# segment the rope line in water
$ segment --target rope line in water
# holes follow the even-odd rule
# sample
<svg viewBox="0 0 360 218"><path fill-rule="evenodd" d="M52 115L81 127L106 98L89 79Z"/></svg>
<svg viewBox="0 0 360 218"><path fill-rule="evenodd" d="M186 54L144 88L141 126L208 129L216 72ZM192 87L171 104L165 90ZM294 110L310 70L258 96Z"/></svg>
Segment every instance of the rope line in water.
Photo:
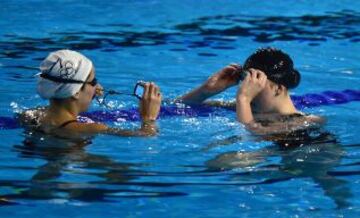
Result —
<svg viewBox="0 0 360 218"><path fill-rule="evenodd" d="M343 104L355 101L360 101L360 90L352 90L349 89L341 91L326 91L317 94L311 93L300 96L295 95L291 97L295 105L298 109L302 109L335 104ZM96 122L106 122L129 121L137 121L141 119L137 108L129 108L131 109L119 110L120 109L105 111L95 111L83 113L79 119L80 121L87 122L91 119ZM223 114L224 110L220 110L216 107L202 106L181 107L174 105L162 106L160 112L160 117L184 116L197 117L202 117L211 115L214 116ZM12 129L19 128L20 126L16 119L12 117L0 117L0 129Z"/></svg>

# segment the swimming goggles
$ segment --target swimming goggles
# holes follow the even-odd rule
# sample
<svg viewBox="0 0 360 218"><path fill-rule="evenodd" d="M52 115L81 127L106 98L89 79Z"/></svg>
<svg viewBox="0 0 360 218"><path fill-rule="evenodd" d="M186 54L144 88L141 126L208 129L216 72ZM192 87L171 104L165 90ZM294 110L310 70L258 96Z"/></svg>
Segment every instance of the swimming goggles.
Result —
<svg viewBox="0 0 360 218"><path fill-rule="evenodd" d="M237 82L243 81L245 78L249 73L249 71L241 69L237 70L234 72L237 76Z"/></svg>
<svg viewBox="0 0 360 218"><path fill-rule="evenodd" d="M47 74L41 73L39 76L46 79L50 80L54 82L62 83L66 83L83 84L88 84L92 86L96 86L97 84L97 80L94 76L94 79L91 81L90 82L86 81L76 80L63 78L54 76Z"/></svg>

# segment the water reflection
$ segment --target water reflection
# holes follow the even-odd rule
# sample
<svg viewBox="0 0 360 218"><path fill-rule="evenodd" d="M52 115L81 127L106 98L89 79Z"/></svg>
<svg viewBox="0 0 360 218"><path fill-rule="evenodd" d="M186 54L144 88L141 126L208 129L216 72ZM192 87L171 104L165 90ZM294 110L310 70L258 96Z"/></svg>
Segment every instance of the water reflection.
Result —
<svg viewBox="0 0 360 218"><path fill-rule="evenodd" d="M268 181L275 182L299 178L311 178L314 183L324 191L323 193L334 201L338 208L342 208L350 206L349 202L352 195L347 181L337 177L330 172L340 165L342 157L345 156L345 152L341 144L338 143L334 135L319 129L311 129L304 131L298 131L283 135L274 135L266 138L273 141L273 145L256 151L246 152L233 151L220 154L206 163L210 169L230 170L235 169L240 169L249 170L249 177L254 178L267 178ZM226 145L226 139L218 142L220 146ZM271 163L270 159L281 159L278 163ZM243 180L245 176L232 178L232 180L236 179ZM210 145L214 148L214 142Z"/></svg>
<svg viewBox="0 0 360 218"><path fill-rule="evenodd" d="M120 197L146 197L176 196L185 194L178 192L166 192L148 191L131 187L131 181L136 180L138 175L147 174L139 169L135 169L142 165L116 161L104 155L93 154L86 151L85 147L90 145L92 141L72 141L56 138L38 133L32 133L26 132L23 144L14 146L14 149L18 154L20 158L40 159L47 162L39 167L34 169L36 173L28 180L20 180L2 181L0 185L19 190L15 193L2 195L5 203L23 199L42 200L59 199L88 201L113 201Z"/></svg>
<svg viewBox="0 0 360 218"><path fill-rule="evenodd" d="M86 150L86 146L94 146L91 141L70 141L34 133L25 135L24 143L13 147L20 159L40 160L46 162L39 167L14 165L14 168L22 170L21 172L31 172L32 176L28 179L18 178L0 181L0 187L10 187L15 191L1 196L0 204L5 205L15 204L27 200L50 200L59 199L68 201L75 200L87 202L96 201L117 201L122 198L165 197L183 196L202 191L197 187L208 187L213 191L230 187L235 187L254 185L258 186L277 183L295 179L309 178L325 192L317 194L324 194L332 199L339 209L350 206L349 200L352 196L347 180L339 179L333 168L338 167L345 152L340 144L332 134L322 131L313 130L305 133L290 134L285 137L277 135L267 139L273 141L273 145L251 152L241 152L235 151L222 153L214 158L206 162L206 166L196 164L192 162L185 166L181 163L175 161L168 166L173 171L151 171L148 167L149 163L139 163L135 164L117 160L105 155L94 154ZM236 143L243 137L230 137L228 141L224 140L213 143L206 149L200 152L187 152L188 158L198 154L201 160L201 155L217 146L224 146ZM159 160L155 160L154 165L160 165ZM284 143L290 145L284 148Z"/></svg>

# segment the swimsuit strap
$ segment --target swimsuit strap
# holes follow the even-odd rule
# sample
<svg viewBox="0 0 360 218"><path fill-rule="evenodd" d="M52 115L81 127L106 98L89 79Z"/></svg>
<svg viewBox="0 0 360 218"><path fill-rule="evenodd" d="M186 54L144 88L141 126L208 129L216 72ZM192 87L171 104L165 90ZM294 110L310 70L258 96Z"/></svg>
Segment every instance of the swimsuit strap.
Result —
<svg viewBox="0 0 360 218"><path fill-rule="evenodd" d="M79 122L76 120L69 120L65 122L58 126L57 129L60 129L66 126L71 123L75 122Z"/></svg>
<svg viewBox="0 0 360 218"><path fill-rule="evenodd" d="M306 114L297 112L292 114L288 115L291 117L299 117L306 116Z"/></svg>
<svg viewBox="0 0 360 218"><path fill-rule="evenodd" d="M282 117L286 119L289 119L297 117L301 117L306 116L305 114L301 113L292 113L294 114L283 115Z"/></svg>

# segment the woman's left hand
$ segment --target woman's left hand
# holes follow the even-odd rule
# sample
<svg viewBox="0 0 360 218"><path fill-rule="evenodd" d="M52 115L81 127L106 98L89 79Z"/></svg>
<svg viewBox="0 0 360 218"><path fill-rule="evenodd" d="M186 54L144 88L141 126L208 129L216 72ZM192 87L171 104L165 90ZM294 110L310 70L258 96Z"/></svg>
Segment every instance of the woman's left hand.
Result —
<svg viewBox="0 0 360 218"><path fill-rule="evenodd" d="M216 94L221 92L232 86L237 85L240 79L240 72L242 71L242 67L236 64L232 64L225 67L216 73L211 76L203 85L203 90L208 93Z"/></svg>
<svg viewBox="0 0 360 218"><path fill-rule="evenodd" d="M259 70L254 69L250 68L249 73L245 78L238 90L237 94L237 98L241 98L245 99L250 102L265 88L267 80L267 77L265 73Z"/></svg>

